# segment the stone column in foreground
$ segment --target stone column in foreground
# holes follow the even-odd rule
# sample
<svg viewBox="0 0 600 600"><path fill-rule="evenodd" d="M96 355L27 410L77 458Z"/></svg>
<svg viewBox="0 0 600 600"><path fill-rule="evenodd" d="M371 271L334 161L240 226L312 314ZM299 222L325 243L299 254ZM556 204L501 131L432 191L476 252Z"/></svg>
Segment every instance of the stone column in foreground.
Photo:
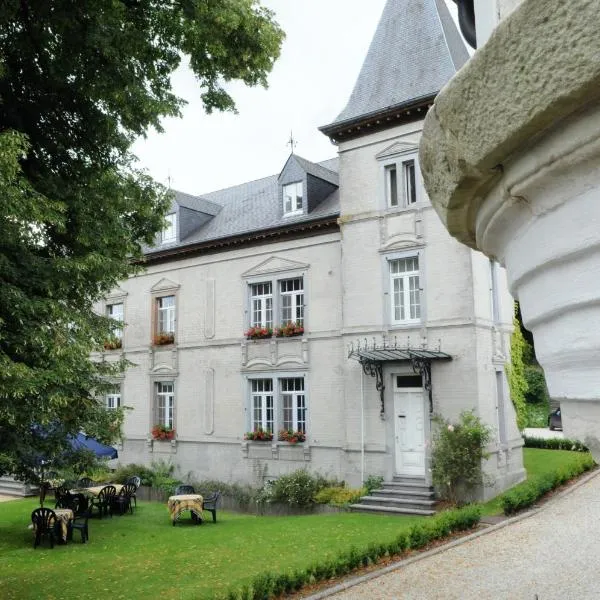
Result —
<svg viewBox="0 0 600 600"><path fill-rule="evenodd" d="M495 29L489 40L439 94L426 119L419 155L426 188L433 204L449 232L460 241L500 261L507 269L511 292L520 301L524 324L534 335L538 358L545 371L550 394L561 402L564 436L582 440L590 447L597 461L600 457L600 38L597 28L598 4L594 0L526 0Z"/></svg>

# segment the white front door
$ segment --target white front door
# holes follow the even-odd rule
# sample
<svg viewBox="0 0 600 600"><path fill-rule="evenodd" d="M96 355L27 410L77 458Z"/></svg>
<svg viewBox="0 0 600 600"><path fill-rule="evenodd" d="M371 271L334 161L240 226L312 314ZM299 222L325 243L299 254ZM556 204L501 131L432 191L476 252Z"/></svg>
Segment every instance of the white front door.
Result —
<svg viewBox="0 0 600 600"><path fill-rule="evenodd" d="M425 414L423 390L418 388L395 388L394 393L395 447L395 470L398 475L425 477Z"/></svg>

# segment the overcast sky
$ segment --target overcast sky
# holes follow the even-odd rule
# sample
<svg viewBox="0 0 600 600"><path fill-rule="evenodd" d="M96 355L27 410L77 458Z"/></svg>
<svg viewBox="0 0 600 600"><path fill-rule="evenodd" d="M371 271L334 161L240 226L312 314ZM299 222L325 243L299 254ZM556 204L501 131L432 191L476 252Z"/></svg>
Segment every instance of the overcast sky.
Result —
<svg viewBox="0 0 600 600"><path fill-rule="evenodd" d="M223 113L204 114L199 98L200 93L196 80L189 69L182 67L173 78L174 91L188 101L181 119L164 119L165 132L161 134L152 131L145 140L138 140L133 149L143 167L157 180L166 185L170 176L171 188L197 195L277 173L281 170L290 152L288 141L291 130L297 143L295 153L316 162L336 156L336 148L316 127L332 122L349 98L386 0L263 0L262 4L272 9L286 34L281 55L269 77L269 88L248 88L236 82L227 86L236 103L239 114Z"/></svg>

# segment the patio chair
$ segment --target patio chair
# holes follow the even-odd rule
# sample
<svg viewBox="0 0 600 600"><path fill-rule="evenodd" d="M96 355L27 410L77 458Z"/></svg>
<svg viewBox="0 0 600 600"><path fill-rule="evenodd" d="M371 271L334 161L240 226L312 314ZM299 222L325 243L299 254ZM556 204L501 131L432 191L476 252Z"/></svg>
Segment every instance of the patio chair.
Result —
<svg viewBox="0 0 600 600"><path fill-rule="evenodd" d="M133 508L131 502L132 496L136 490L135 485L130 483L131 484L125 484L118 494L114 496L113 501L113 509L116 508L121 516L128 510L133 514Z"/></svg>
<svg viewBox="0 0 600 600"><path fill-rule="evenodd" d="M84 478L79 479L77 483L77 487L80 488L86 488L94 486L94 482L91 478L87 477L82 477Z"/></svg>
<svg viewBox="0 0 600 600"><path fill-rule="evenodd" d="M212 515L213 523L216 523L216 518L217 506L221 496L221 491L217 491L210 494L205 497L203 495L203 510L210 512Z"/></svg>
<svg viewBox="0 0 600 600"><path fill-rule="evenodd" d="M94 507L98 508L98 513L100 518L109 513L112 519L113 513L112 508L113 504L113 500L116 495L116 488L112 485L107 485L100 490L97 497L93 498L90 507L90 512L93 511Z"/></svg>
<svg viewBox="0 0 600 600"><path fill-rule="evenodd" d="M66 487L64 484L55 489L54 493L55 499L55 508L71 508L72 496L70 493L70 488Z"/></svg>
<svg viewBox="0 0 600 600"><path fill-rule="evenodd" d="M43 536L49 537L50 542L50 547L54 548L55 532L55 526L57 522L56 515L52 509L46 508L38 508L31 512L31 518L35 531L34 548L36 548L40 543Z"/></svg>
<svg viewBox="0 0 600 600"><path fill-rule="evenodd" d="M73 510L75 516L81 516L86 513L87 513L90 506L90 501L83 493L72 494L72 499L70 508Z"/></svg>
<svg viewBox="0 0 600 600"><path fill-rule="evenodd" d="M175 491L175 495L194 494L196 493L195 488L191 485L183 484L181 484L176 487Z"/></svg>
<svg viewBox="0 0 600 600"><path fill-rule="evenodd" d="M141 484L141 478L138 476L132 476L128 478L127 479L125 483L127 484L131 484L135 485L135 490L133 494L131 494L131 498L134 502L135 508L137 508L137 500L136 493Z"/></svg>
<svg viewBox="0 0 600 600"><path fill-rule="evenodd" d="M91 505L88 505L87 499L81 494L77 494L74 498L74 507L73 509L76 515L74 519L70 524L68 535L68 539L72 540L74 530L79 530L81 535L81 542L86 543L89 539L89 534L88 521L91 515ZM80 501L83 500L84 504Z"/></svg>

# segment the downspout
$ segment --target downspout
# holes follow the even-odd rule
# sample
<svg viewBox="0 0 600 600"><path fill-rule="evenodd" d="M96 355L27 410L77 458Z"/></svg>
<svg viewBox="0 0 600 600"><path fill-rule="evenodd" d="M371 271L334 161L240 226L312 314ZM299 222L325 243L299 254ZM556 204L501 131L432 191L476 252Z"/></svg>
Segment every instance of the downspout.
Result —
<svg viewBox="0 0 600 600"><path fill-rule="evenodd" d="M364 372L361 368L361 485L365 480L365 442L364 403Z"/></svg>

